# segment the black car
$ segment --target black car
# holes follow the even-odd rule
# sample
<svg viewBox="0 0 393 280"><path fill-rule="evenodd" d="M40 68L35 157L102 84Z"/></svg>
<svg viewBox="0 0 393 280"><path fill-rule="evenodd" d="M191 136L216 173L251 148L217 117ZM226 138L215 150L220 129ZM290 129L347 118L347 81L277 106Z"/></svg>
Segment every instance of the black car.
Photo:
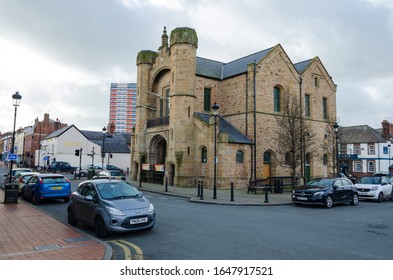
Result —
<svg viewBox="0 0 393 280"><path fill-rule="evenodd" d="M58 173L58 172L62 173L63 172L69 172L73 173L76 169L78 167L75 167L71 166L68 162L58 161L54 161L56 162L52 162L48 167L48 172Z"/></svg>
<svg viewBox="0 0 393 280"><path fill-rule="evenodd" d="M349 203L352 205L357 205L359 201L359 198L357 190L349 179L345 178L320 178L312 180L305 186L293 189L292 200L295 204L311 204L322 205L327 208L331 208L334 204L345 203Z"/></svg>

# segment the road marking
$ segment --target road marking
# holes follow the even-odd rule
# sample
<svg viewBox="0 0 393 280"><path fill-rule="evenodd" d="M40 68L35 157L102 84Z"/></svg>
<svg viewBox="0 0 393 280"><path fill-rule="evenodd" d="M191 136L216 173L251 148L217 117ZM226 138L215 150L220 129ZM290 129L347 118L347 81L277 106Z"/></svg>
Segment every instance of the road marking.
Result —
<svg viewBox="0 0 393 280"><path fill-rule="evenodd" d="M123 249L124 253L124 258L125 260L129 260L133 259L133 255L131 253L130 247L137 253L135 254L134 255L134 259L139 260L143 260L143 253L141 249L136 245L130 242L123 240L116 240L112 241L108 241L118 246Z"/></svg>

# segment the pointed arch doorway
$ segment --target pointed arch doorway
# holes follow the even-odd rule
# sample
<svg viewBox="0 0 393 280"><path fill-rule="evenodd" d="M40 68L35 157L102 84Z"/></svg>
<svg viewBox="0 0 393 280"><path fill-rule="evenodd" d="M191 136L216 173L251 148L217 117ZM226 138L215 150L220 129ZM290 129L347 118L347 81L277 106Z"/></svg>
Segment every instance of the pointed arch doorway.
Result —
<svg viewBox="0 0 393 280"><path fill-rule="evenodd" d="M162 184L164 183L165 169L165 164L167 152L167 142L164 137L160 135L155 135L151 140L149 146L149 150L148 161L151 166L150 175L148 181L152 183Z"/></svg>

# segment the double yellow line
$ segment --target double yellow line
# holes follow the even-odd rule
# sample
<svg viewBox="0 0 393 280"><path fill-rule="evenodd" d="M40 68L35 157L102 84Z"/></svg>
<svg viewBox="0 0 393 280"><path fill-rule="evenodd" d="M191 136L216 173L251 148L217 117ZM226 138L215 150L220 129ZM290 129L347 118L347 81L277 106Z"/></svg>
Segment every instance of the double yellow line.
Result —
<svg viewBox="0 0 393 280"><path fill-rule="evenodd" d="M124 240L115 240L111 241L108 241L108 243L116 244L115 245L121 247L124 252L124 260L133 260L131 259L139 260L143 260L143 253L141 249L139 247L132 243ZM131 252L131 250L132 248L134 252L135 250L134 256Z"/></svg>

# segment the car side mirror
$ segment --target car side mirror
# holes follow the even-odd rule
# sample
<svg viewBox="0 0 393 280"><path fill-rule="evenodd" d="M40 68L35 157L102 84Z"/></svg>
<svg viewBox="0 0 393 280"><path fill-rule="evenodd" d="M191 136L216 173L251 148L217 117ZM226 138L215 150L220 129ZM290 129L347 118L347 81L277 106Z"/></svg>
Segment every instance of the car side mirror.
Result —
<svg viewBox="0 0 393 280"><path fill-rule="evenodd" d="M333 190L337 190L338 188L338 186L334 185L333 188Z"/></svg>

